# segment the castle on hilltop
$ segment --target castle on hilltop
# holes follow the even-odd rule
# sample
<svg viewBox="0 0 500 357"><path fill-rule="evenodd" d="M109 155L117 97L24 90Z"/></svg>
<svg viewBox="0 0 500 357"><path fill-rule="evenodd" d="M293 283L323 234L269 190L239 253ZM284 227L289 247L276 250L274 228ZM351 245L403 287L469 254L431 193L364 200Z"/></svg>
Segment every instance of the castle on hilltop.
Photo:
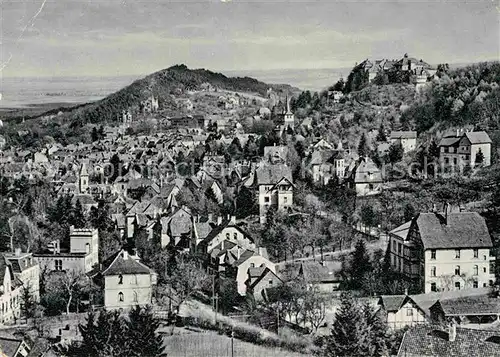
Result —
<svg viewBox="0 0 500 357"><path fill-rule="evenodd" d="M150 97L145 100L141 101L140 106L141 111L145 114L148 113L154 113L158 111L159 107L159 105L158 98L153 95L150 96Z"/></svg>

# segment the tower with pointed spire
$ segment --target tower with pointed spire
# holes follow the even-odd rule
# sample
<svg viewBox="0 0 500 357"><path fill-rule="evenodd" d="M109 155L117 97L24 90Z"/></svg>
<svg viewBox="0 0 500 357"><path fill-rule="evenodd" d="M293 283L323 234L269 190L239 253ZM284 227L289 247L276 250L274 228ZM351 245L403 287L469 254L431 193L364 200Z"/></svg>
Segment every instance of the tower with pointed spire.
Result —
<svg viewBox="0 0 500 357"><path fill-rule="evenodd" d="M88 192L89 184L89 174L87 168L86 163L82 163L79 174L79 192L80 194L84 194Z"/></svg>
<svg viewBox="0 0 500 357"><path fill-rule="evenodd" d="M286 109L283 114L283 120L284 128L286 129L290 127L292 129L294 129L294 120L295 120L293 112L291 110L290 103L290 99L287 94L286 99Z"/></svg>

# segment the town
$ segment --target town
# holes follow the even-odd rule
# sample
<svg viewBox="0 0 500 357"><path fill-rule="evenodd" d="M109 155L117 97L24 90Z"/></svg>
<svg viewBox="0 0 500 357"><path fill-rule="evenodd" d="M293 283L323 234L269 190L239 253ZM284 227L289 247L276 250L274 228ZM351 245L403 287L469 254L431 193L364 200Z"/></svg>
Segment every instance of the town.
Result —
<svg viewBox="0 0 500 357"><path fill-rule="evenodd" d="M6 356L24 356L36 350L39 356L66 355L118 355L134 349L138 355L180 355L196 346L181 342L175 347L175 337L184 335L206 347L203 331L217 331L224 336L271 348L280 347L286 356L314 355L337 356L459 356L492 356L500 354L499 237L500 203L498 133L498 103L498 62L453 70L446 65L433 66L404 54L399 60L366 60L355 66L346 81L342 79L323 92L312 93L289 86L268 86L177 65L149 76L88 108L45 114L36 119L6 121L1 129L0 173L2 254L1 324L10 337L0 337L0 347ZM428 116L428 102L442 100L433 92L448 86L451 79L458 84L444 117ZM450 118L479 115L479 110L494 121L455 120L453 125L443 125ZM179 79L160 89L162 77ZM127 99L136 89L142 98L134 103ZM95 122L94 115L110 118L104 122ZM77 128L65 132L63 121Z"/></svg>

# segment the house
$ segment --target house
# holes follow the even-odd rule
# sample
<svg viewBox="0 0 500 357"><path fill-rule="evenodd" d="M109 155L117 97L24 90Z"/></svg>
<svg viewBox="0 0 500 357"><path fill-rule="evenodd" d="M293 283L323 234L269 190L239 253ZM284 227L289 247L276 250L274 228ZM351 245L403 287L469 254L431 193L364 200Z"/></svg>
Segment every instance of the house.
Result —
<svg viewBox="0 0 500 357"><path fill-rule="evenodd" d="M39 302L39 283L40 269L39 265L35 259L33 258L33 254L28 252L22 252L20 248L16 248L14 253L3 253L4 256L10 264L15 278L19 279L25 287L29 286L30 292L35 300Z"/></svg>
<svg viewBox="0 0 500 357"><path fill-rule="evenodd" d="M188 249L192 247L193 227L193 217L190 210L185 207L181 207L167 217L161 217L160 221L161 227L161 247L172 246L180 248Z"/></svg>
<svg viewBox="0 0 500 357"><path fill-rule="evenodd" d="M445 167L461 165L462 167L468 165L475 167L477 165L486 167L491 165L491 146L492 142L488 134L483 131L461 133L463 132L457 129L456 133L449 133L444 136L439 143L440 158L440 164Z"/></svg>
<svg viewBox="0 0 500 357"><path fill-rule="evenodd" d="M344 180L346 169L344 152L337 150L314 150L306 160L306 166L309 170L312 176L313 182L318 182L326 186L332 177L337 177L340 181Z"/></svg>
<svg viewBox="0 0 500 357"><path fill-rule="evenodd" d="M450 324L446 329L439 325L421 325L410 328L404 335L396 357L471 357L500 356L500 332L492 330L492 331L463 328L458 327L454 324Z"/></svg>
<svg viewBox="0 0 500 357"><path fill-rule="evenodd" d="M256 170L255 184L257 189L257 198L259 205L259 212L261 224L265 222L267 212L271 207L279 211L289 210L293 204L293 192L294 186L292 176L291 168L284 164L270 165L264 164Z"/></svg>
<svg viewBox="0 0 500 357"><path fill-rule="evenodd" d="M72 271L86 273L92 270L99 262L98 257L99 243L98 230L85 228L77 229L72 226L70 228L70 245L69 249L62 249L58 240L53 241L43 250L32 255L40 265L41 270L47 269L49 271Z"/></svg>
<svg viewBox="0 0 500 357"><path fill-rule="evenodd" d="M4 324L7 323L14 323L21 315L22 282L17 278L15 276L12 266L6 258L0 256L0 277L1 281L0 290L0 302L1 308L0 323Z"/></svg>
<svg viewBox="0 0 500 357"><path fill-rule="evenodd" d="M392 144L401 144L405 153L416 149L417 141L417 132L415 131L392 131L390 135L390 140Z"/></svg>
<svg viewBox="0 0 500 357"><path fill-rule="evenodd" d="M372 160L368 158L360 158L354 165L354 167L350 173L348 181L350 187L355 189L357 196L367 196L379 194L382 190L383 180L381 171L380 171Z"/></svg>
<svg viewBox="0 0 500 357"><path fill-rule="evenodd" d="M444 323L453 321L459 325L475 324L480 325L485 325L500 322L500 299L487 296L471 296L448 300L438 300L435 304L430 307L431 319L436 323Z"/></svg>
<svg viewBox="0 0 500 357"><path fill-rule="evenodd" d="M383 295L379 297L378 304L380 311L384 314L386 322L391 329L401 329L405 327L410 327L419 324L426 323L428 320L426 313L410 296L405 294L403 295Z"/></svg>
<svg viewBox="0 0 500 357"><path fill-rule="evenodd" d="M32 347L31 343L28 339L24 338L23 339L4 337L0 337L0 357L24 357L29 356Z"/></svg>
<svg viewBox="0 0 500 357"><path fill-rule="evenodd" d="M278 119L280 122L281 127L282 126L283 130L290 128L290 129L294 129L295 119L293 112L291 111L290 102L290 97L289 99L287 95L286 102L286 106L278 115Z"/></svg>
<svg viewBox="0 0 500 357"><path fill-rule="evenodd" d="M408 223L391 232L389 249L391 265L398 271L402 273L415 288L426 293L438 291L467 289L490 286L494 281L494 265L495 257L491 255L493 245L484 218L475 212L453 212L449 205L446 205L443 213L433 212L419 214Z"/></svg>
<svg viewBox="0 0 500 357"><path fill-rule="evenodd" d="M253 238L249 234L236 224L236 220L234 216L231 216L229 220L222 221L222 217L219 217L217 224L206 237L203 241L199 242L197 249L199 252L206 253L211 253L213 249L225 242L230 242L244 249L255 250L257 249ZM220 249L224 250L225 248Z"/></svg>
<svg viewBox="0 0 500 357"><path fill-rule="evenodd" d="M287 264L283 270L280 270L279 274L282 279L286 281L301 281L306 285L308 289L317 288L320 292L330 293L339 289L342 278L340 273L341 269L341 262L325 262L321 263L316 261L303 261L305 262Z"/></svg>
<svg viewBox="0 0 500 357"><path fill-rule="evenodd" d="M231 265L236 271L236 277L238 293L243 296L247 295L246 294L247 288L248 273L249 269L259 267L266 268L276 274L276 269L275 264L270 261L266 256L260 255L258 251L238 249L237 252L236 261Z"/></svg>
<svg viewBox="0 0 500 357"><path fill-rule="evenodd" d="M283 282L276 273L272 271L269 267L256 267L254 268L249 268L248 271L247 289L247 293L251 293L256 301L260 301L267 300L267 290L280 286Z"/></svg>
<svg viewBox="0 0 500 357"><path fill-rule="evenodd" d="M97 278L104 290L104 306L108 309L129 309L135 306L143 306L152 304L152 295L153 287L156 283L156 273L148 267L140 262L139 256L130 254L127 250L122 249L111 256L103 263Z"/></svg>

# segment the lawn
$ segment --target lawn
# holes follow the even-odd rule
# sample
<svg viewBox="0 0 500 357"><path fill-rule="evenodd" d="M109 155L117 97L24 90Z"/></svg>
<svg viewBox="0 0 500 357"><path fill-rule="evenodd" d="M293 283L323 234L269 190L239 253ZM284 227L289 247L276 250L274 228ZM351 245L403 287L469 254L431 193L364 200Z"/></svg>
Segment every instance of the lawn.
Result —
<svg viewBox="0 0 500 357"><path fill-rule="evenodd" d="M231 338L223 335L219 335L214 332L202 332L200 333L191 333L169 336L165 337L166 350L168 357L264 357L268 356L277 357L305 357L306 355L276 348L271 348L260 346L234 339L234 355L231 354Z"/></svg>

